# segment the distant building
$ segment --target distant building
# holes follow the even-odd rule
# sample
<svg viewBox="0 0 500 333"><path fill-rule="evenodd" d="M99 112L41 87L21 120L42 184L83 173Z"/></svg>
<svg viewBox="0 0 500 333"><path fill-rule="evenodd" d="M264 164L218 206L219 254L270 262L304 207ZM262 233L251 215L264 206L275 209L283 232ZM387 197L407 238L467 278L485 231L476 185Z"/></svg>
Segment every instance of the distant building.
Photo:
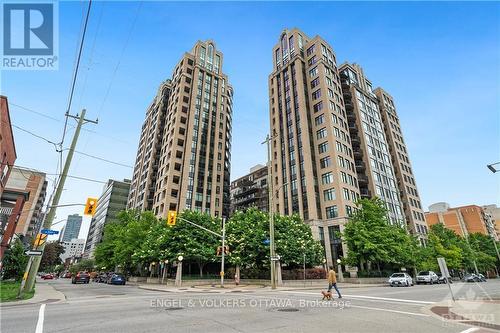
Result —
<svg viewBox="0 0 500 333"><path fill-rule="evenodd" d="M117 214L121 211L126 209L128 194L129 196L130 184L130 180L126 179L122 181L118 181L109 179L105 186L103 192L98 201L95 214L91 221L83 256L85 258L93 258L94 256L95 247L101 242L106 224L112 222L117 221Z"/></svg>
<svg viewBox="0 0 500 333"><path fill-rule="evenodd" d="M485 235L489 235L495 238L497 238L492 218L482 207L475 205L470 205L452 208L450 208L449 203L441 202L429 206L429 212L424 213L428 225L431 226L440 223L449 229L461 236L467 236L472 233L480 233Z"/></svg>
<svg viewBox="0 0 500 333"><path fill-rule="evenodd" d="M62 232L62 236L59 240L63 242L68 242L72 240L74 238L78 238L82 222L82 216L81 216L77 214L72 214L67 217L67 221L65 226Z"/></svg>
<svg viewBox="0 0 500 333"><path fill-rule="evenodd" d="M15 233L20 236L27 237L25 242L30 243L39 231L43 217L43 213L42 211L46 196L47 183L45 173L34 171L19 167L14 167L11 172L9 179L6 188L29 192L29 199L25 202L22 214L19 218L16 226Z"/></svg>
<svg viewBox="0 0 500 333"><path fill-rule="evenodd" d="M60 255L61 260L65 263L66 259L73 258L77 258L81 257L84 249L85 239L80 239L74 238L69 241L65 241L61 242L61 245L65 248L64 252Z"/></svg>
<svg viewBox="0 0 500 333"><path fill-rule="evenodd" d="M230 193L231 195L231 203L230 216L237 210L241 211L251 207L255 207L262 211L268 211L268 206L269 202L267 185L268 167L259 164L250 169L250 173L237 179L231 183Z"/></svg>

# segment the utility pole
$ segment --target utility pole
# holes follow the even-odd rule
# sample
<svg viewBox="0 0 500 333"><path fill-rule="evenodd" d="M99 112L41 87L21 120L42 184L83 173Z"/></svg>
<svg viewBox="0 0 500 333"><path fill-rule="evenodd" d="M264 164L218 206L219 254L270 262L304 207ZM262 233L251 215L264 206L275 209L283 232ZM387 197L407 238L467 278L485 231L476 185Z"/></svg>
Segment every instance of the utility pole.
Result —
<svg viewBox="0 0 500 333"><path fill-rule="evenodd" d="M56 213L57 208L65 183L79 135L83 124L86 123L91 123L98 124L97 119L96 121L85 119L86 110L83 109L80 115L74 116L67 113L66 116L78 120L78 122L65 162L62 173L60 176L55 193L52 200L49 211L44 221L43 226L44 229L50 229ZM36 275L39 268L42 256L37 256L35 257L30 257L25 274L21 284L20 294L31 291L34 285ZM42 251L42 255L46 244L45 242L37 249Z"/></svg>
<svg viewBox="0 0 500 333"><path fill-rule="evenodd" d="M267 134L266 139L263 143L267 143L268 161L268 185L269 207L269 221L270 245L271 279L271 288L276 290L276 260L274 236L274 225L273 202L273 194L272 171L272 165L271 146L271 142L272 138Z"/></svg>

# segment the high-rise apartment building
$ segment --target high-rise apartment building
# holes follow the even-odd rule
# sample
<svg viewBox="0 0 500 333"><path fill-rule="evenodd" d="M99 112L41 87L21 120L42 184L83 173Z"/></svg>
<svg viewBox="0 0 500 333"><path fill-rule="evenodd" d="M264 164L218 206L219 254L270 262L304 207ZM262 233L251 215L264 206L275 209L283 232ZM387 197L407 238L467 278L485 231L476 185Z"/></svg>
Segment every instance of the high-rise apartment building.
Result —
<svg viewBox="0 0 500 333"><path fill-rule="evenodd" d="M344 102L348 118L350 135L355 158L355 162L361 196L366 198L377 197L381 198L386 204L389 218L391 223L406 227L398 187L386 137L377 98L373 91L371 82L365 77L362 68L356 64L344 64L340 67Z"/></svg>
<svg viewBox="0 0 500 333"><path fill-rule="evenodd" d="M360 197L352 147L350 141L348 121L342 97L341 83L335 55L331 46L318 35L311 39L298 29L282 31L278 44L273 47L273 71L269 77L270 115L272 139L271 145L272 157L272 185L278 197L274 202L273 211L285 215L297 213L312 227L313 234L325 245L326 256L328 264L332 264L342 253L341 243L337 236L348 216L355 208L355 200Z"/></svg>
<svg viewBox="0 0 500 333"><path fill-rule="evenodd" d="M112 180L110 179L105 186L102 194L99 198L95 213L91 221L83 255L84 258L93 258L94 256L95 247L101 242L105 225L111 222L116 222L118 213L126 208L130 187L130 180L126 179L122 181Z"/></svg>
<svg viewBox="0 0 500 333"><path fill-rule="evenodd" d="M230 177L230 159L233 88L229 85L227 76L222 72L223 56L213 41L197 42L191 51L186 53L175 67L172 77L160 98L157 98L150 109L152 113L159 112L162 116L154 117L148 112L139 147L129 200L129 208L151 209L159 217L166 217L169 210L181 211L185 209L201 211L216 216L229 216ZM151 173L143 160L153 159Z"/></svg>
<svg viewBox="0 0 500 333"><path fill-rule="evenodd" d="M30 243L39 231L44 216L42 211L44 202L46 197L47 182L45 173L35 171L19 167L14 167L11 171L9 179L6 188L29 192L29 199L24 203L23 211L18 219L15 231L17 235L27 236L26 242Z"/></svg>
<svg viewBox="0 0 500 333"><path fill-rule="evenodd" d="M394 100L390 94L381 88L378 88L373 91L377 97L381 117L395 174L405 218L410 232L414 235L418 236L421 242L425 243L426 236L428 231L415 178L407 147L403 135Z"/></svg>
<svg viewBox="0 0 500 333"><path fill-rule="evenodd" d="M171 90L171 82L168 80L161 84L153 101L146 112L146 117L141 129L141 133L130 190L128 201L127 208L132 209L136 209L144 211L152 209L157 177L158 166L162 141L164 133L165 119L167 107Z"/></svg>
<svg viewBox="0 0 500 333"><path fill-rule="evenodd" d="M243 211L251 207L255 207L262 211L267 211L269 206L269 200L267 186L268 166L258 164L250 169L250 173L239 178L231 182L231 215L238 210Z"/></svg>
<svg viewBox="0 0 500 333"><path fill-rule="evenodd" d="M59 241L65 242L69 242L74 238L78 238L82 222L82 216L81 216L77 214L72 214L67 217L67 221L62 232L61 231L62 235Z"/></svg>

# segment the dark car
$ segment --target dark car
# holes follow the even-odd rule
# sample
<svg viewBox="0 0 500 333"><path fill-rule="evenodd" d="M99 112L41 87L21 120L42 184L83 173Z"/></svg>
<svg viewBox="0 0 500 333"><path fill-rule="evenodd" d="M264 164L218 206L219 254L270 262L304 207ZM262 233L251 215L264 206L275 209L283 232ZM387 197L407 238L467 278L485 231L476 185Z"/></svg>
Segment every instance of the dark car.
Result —
<svg viewBox="0 0 500 333"><path fill-rule="evenodd" d="M107 283L109 284L120 285L125 285L126 281L125 277L123 275L119 274L112 274L108 279Z"/></svg>
<svg viewBox="0 0 500 333"><path fill-rule="evenodd" d="M88 273L84 272L79 272L72 277L72 284L76 284L79 282L88 284L90 281L90 276Z"/></svg>
<svg viewBox="0 0 500 333"><path fill-rule="evenodd" d="M466 282L485 282L486 280L482 274L476 275L478 274L472 273L468 273L470 274L466 274L463 279L465 283Z"/></svg>
<svg viewBox="0 0 500 333"><path fill-rule="evenodd" d="M106 273L102 273L96 276L94 281L100 283L106 283L108 278L108 275Z"/></svg>

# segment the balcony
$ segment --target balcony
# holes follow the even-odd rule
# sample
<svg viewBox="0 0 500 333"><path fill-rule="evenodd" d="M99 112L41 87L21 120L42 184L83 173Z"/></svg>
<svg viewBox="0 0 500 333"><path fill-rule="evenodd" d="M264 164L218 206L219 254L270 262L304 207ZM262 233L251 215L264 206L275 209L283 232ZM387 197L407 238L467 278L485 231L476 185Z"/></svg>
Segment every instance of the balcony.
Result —
<svg viewBox="0 0 500 333"><path fill-rule="evenodd" d="M358 178L358 183L361 185L359 186L363 185L367 185L368 183L368 177L364 175L359 175Z"/></svg>
<svg viewBox="0 0 500 333"><path fill-rule="evenodd" d="M349 99L345 99L344 103L345 105L346 111L352 111L354 108L352 101Z"/></svg>
<svg viewBox="0 0 500 333"><path fill-rule="evenodd" d="M366 170L366 166L364 162L362 161L360 161L356 163L356 172L358 173L362 173Z"/></svg>

